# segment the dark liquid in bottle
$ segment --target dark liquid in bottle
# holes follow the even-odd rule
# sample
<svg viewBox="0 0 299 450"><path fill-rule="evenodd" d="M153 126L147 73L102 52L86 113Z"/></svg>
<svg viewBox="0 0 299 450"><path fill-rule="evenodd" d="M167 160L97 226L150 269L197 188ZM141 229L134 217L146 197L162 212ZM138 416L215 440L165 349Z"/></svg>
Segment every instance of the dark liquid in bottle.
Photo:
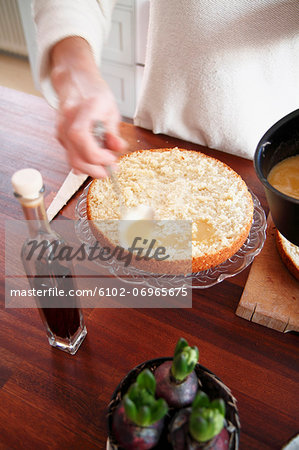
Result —
<svg viewBox="0 0 299 450"><path fill-rule="evenodd" d="M53 270L51 270L52 274L47 276L43 275L36 276L33 283L35 288L43 291L50 292L49 288L56 288L57 291L62 290L65 292L66 296L55 296L48 294L43 296L37 297L41 311L50 330L54 334L58 337L65 339L74 336L80 327L80 313L77 304L77 300L75 296L69 296L68 294L72 289L75 293L75 289L70 270L64 267L56 265L53 276ZM53 307L48 307L51 305L56 305ZM63 307L57 307L61 304Z"/></svg>

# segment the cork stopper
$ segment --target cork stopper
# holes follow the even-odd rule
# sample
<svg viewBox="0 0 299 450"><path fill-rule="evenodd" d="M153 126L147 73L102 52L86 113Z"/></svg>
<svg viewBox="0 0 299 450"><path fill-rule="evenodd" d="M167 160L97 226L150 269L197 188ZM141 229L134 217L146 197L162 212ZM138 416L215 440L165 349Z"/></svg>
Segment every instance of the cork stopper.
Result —
<svg viewBox="0 0 299 450"><path fill-rule="evenodd" d="M40 195L40 193L43 187L43 181L41 173L37 169L27 168L18 171L14 173L11 179L12 185L13 186L15 195L19 196L25 199L32 200L37 199Z"/></svg>

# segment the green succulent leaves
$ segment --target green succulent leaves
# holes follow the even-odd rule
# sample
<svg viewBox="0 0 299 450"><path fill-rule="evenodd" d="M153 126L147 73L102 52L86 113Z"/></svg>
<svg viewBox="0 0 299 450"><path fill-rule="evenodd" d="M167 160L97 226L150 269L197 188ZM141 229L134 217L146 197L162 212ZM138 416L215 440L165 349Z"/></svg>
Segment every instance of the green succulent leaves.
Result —
<svg viewBox="0 0 299 450"><path fill-rule="evenodd" d="M198 442L204 442L208 441L219 434L223 428L225 415L225 404L223 399L217 399L210 401L208 395L199 390L192 404L192 410L189 421L189 431L194 440Z"/></svg>
<svg viewBox="0 0 299 450"><path fill-rule="evenodd" d="M177 344L175 349L173 361L171 369L171 373L175 380L180 382L184 380L193 370L198 361L199 355L198 349L196 346L190 347L187 342L184 338L180 338Z"/></svg>
<svg viewBox="0 0 299 450"><path fill-rule="evenodd" d="M144 369L138 376L135 383L131 385L127 393L123 399L123 403L127 417L134 423L139 426L144 427L150 426L165 416L168 410L168 406L164 399L155 399L156 381L154 375L149 369Z"/></svg>

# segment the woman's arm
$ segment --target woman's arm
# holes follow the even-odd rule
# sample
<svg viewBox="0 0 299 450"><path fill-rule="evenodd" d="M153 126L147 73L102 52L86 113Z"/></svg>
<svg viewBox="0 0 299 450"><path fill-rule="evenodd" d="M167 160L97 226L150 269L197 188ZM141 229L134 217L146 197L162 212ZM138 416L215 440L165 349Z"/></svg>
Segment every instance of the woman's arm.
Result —
<svg viewBox="0 0 299 450"><path fill-rule="evenodd" d="M40 82L41 91L49 103L57 109L57 137L66 149L70 164L75 170L86 173L94 177L102 177L106 175L105 164L113 164L117 157L106 149L100 149L91 133L94 122L100 120L105 124L107 131L105 146L109 149L119 153L126 148L124 141L118 136L119 113L113 95L105 82L101 77L98 69L103 43L109 31L111 15L115 0L63 0L33 0L32 4L38 50L36 72Z"/></svg>
<svg viewBox="0 0 299 450"><path fill-rule="evenodd" d="M114 98L107 84L101 77L95 62L90 46L86 40L76 36L65 39L57 43L51 51L50 66L50 77L59 100L57 122L57 137L66 149L71 166L78 171L89 174L94 177L101 177L106 176L105 165L112 165L117 158L109 149L115 152L123 152L126 147L125 142L118 136L118 128L120 117ZM107 131L105 145L107 149L100 149L91 133L93 125L96 120L101 120L105 125Z"/></svg>

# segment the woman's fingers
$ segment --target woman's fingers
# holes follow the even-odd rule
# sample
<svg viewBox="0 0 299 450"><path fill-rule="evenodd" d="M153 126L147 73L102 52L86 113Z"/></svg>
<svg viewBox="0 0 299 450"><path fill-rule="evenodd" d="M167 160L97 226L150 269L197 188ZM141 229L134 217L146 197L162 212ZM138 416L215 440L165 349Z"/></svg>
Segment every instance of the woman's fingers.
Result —
<svg viewBox="0 0 299 450"><path fill-rule="evenodd" d="M60 114L57 126L58 138L67 151L69 161L72 167L83 172L88 168L89 170L88 174L92 176L96 173L99 178L107 175L105 170L99 170L99 166L114 165L117 160L117 153L122 153L126 150L127 146L126 142L120 137L108 131L105 134L103 142L97 140L91 132L95 122L94 118L99 114L94 112L93 108L89 108L85 105L80 104L75 112L73 108L72 109ZM111 119L109 116L106 120L109 124L106 128L110 129Z"/></svg>
<svg viewBox="0 0 299 450"><path fill-rule="evenodd" d="M118 135L111 133L108 131L105 136L105 141L107 148L113 149L118 152L123 153L125 153L128 149L128 143L122 138Z"/></svg>

